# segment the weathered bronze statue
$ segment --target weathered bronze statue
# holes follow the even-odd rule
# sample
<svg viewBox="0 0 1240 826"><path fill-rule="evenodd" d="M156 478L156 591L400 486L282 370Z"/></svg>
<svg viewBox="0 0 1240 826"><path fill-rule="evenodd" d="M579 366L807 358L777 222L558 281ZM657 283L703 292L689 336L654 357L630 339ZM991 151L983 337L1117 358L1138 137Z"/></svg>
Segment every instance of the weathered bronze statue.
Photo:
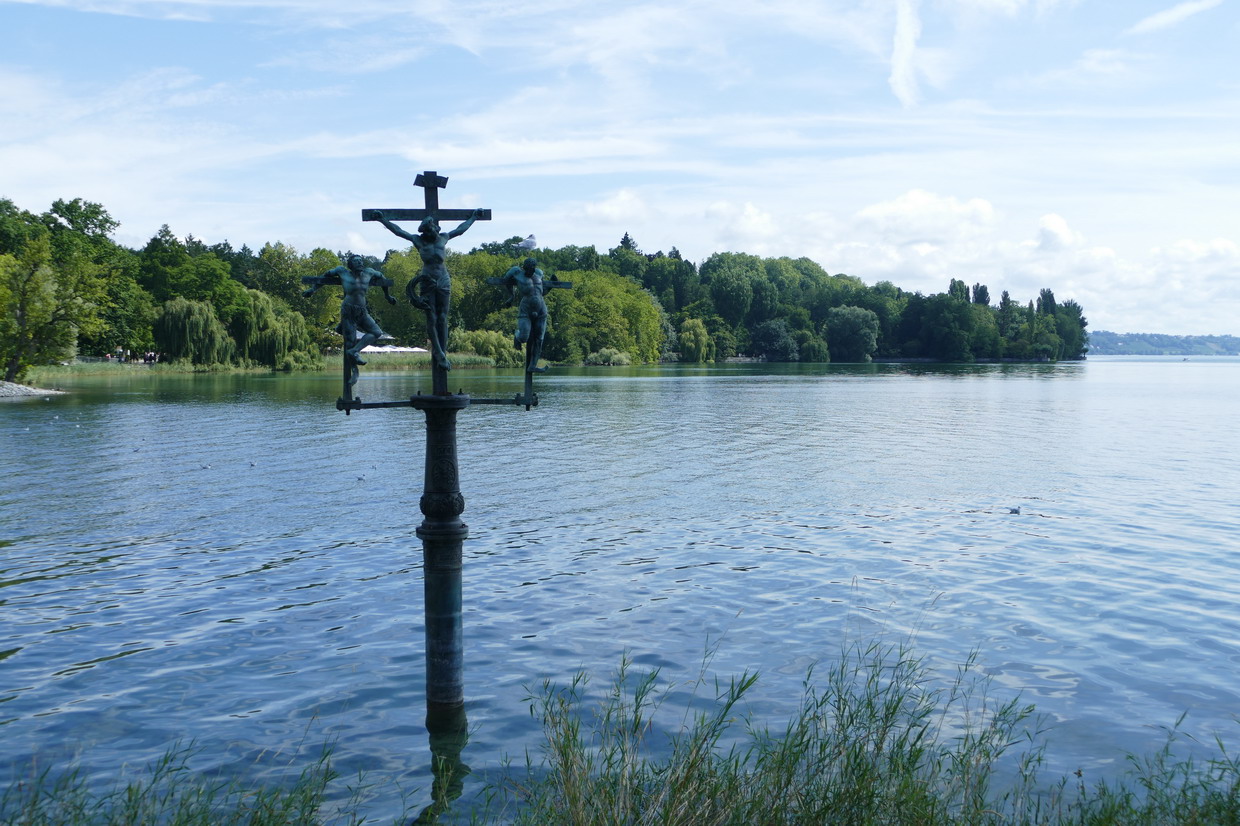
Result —
<svg viewBox="0 0 1240 826"><path fill-rule="evenodd" d="M365 365L365 361L361 356L361 350L385 335L377 323L369 313L367 305L367 292L370 287L381 287L388 302L396 305L396 299L390 292L393 282L377 270L365 266L363 259L357 255L349 255L346 266L336 267L320 276L304 276L301 282L313 285L302 293L308 297L324 285L341 285L344 293L341 308L341 321L337 328L343 337L345 355L358 365Z"/></svg>
<svg viewBox="0 0 1240 826"><path fill-rule="evenodd" d="M483 216L483 210L475 210L471 217L451 231L442 232L437 219L429 215L422 219L417 234L408 233L390 220L378 209L372 214L392 233L411 242L420 254L423 263L422 272L408 283L406 290L411 303L426 312L428 332L436 365L445 370L451 370L446 354L451 281L445 263L447 242L468 230L478 218ZM421 283L421 296L415 289Z"/></svg>
<svg viewBox="0 0 1240 826"><path fill-rule="evenodd" d="M545 367L538 367L547 321L547 306L544 299L546 292L558 285L558 279L553 275L549 281L544 279L544 274L534 258L527 258L522 265L511 267L502 279L502 284L509 289L508 305L519 299L517 327L514 336L514 346L519 349L526 344L526 357L525 368L527 372L545 372Z"/></svg>

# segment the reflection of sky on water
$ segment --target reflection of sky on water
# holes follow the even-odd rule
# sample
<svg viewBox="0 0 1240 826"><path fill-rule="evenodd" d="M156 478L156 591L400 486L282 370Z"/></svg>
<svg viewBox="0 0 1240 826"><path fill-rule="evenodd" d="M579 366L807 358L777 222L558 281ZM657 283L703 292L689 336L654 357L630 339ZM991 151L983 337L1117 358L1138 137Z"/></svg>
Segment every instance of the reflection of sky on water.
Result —
<svg viewBox="0 0 1240 826"><path fill-rule="evenodd" d="M1022 690L1057 725L1050 754L1055 771L1108 764L1124 749L1150 749L1183 710L1190 733L1231 735L1240 624L1237 576L1227 563L1238 520L1229 500L1240 481L1240 451L1227 431L1237 394L1232 366L1101 361L1055 367L797 369L768 377L746 370L563 371L540 378L543 406L529 413L490 408L462 414L460 435L467 524L465 606L472 790L539 741L524 689L589 668L601 688L625 653L681 684L696 676L709 645L713 673L762 672L751 708L772 722L795 709L806 667L851 641L908 639L945 676L974 648L999 692ZM0 504L6 516L0 594L0 719L10 759L84 754L93 767L144 762L178 739L197 739L204 763L250 769L258 754L294 754L300 743L335 737L342 770L369 769L426 790L430 781L424 714L418 494L421 484L422 417L410 411L368 411L345 418L329 408L337 388L323 377L218 376L124 385L1 407ZM477 394L509 394L519 375L461 373L460 383ZM369 398L408 396L416 376L369 377ZM668 702L677 715L692 693L685 685Z"/></svg>

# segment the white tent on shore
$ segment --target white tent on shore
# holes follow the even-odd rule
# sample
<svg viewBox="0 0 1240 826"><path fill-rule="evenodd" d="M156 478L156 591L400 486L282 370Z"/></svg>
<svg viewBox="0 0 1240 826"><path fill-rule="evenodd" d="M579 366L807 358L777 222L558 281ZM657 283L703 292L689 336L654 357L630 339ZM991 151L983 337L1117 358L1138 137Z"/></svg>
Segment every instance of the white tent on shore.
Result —
<svg viewBox="0 0 1240 826"><path fill-rule="evenodd" d="M370 354L381 353L424 353L428 352L425 348L417 347L406 347L394 345L368 345L362 349L362 353Z"/></svg>

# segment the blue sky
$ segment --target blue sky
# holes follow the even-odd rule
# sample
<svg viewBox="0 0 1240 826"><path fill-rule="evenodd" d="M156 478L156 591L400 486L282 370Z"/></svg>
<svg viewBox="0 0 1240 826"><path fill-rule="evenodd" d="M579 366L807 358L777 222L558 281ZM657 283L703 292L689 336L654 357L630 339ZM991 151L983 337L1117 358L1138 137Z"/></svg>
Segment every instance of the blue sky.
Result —
<svg viewBox="0 0 1240 826"><path fill-rule="evenodd" d="M534 233L542 246L614 246L627 230L647 253L676 246L692 261L724 250L812 258L829 270L931 293L957 278L1029 301L1043 286L1081 302L1094 330L1240 335L1240 0L797 0L597 3L574 0L0 0L0 195L37 212L61 197L100 201L121 224L116 240L139 247L166 222L177 235L258 247L266 241L379 254L404 243L358 216L363 207L421 206L412 178L427 168L449 177L442 205L490 207L495 217L455 242L463 251L480 242Z"/></svg>

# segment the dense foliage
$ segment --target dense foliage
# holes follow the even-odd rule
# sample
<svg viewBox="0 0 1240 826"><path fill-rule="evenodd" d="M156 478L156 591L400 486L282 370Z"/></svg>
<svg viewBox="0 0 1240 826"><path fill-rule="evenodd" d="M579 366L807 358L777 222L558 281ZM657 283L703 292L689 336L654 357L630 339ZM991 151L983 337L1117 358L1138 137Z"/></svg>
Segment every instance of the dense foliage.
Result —
<svg viewBox="0 0 1240 826"><path fill-rule="evenodd" d="M886 281L870 286L850 275L831 275L809 258L766 258L735 252L715 253L696 267L675 250L645 254L626 232L618 246L601 255L593 246L538 250L534 253L545 273L574 285L548 294L549 322L543 355L553 362L621 364L678 360L700 364L743 355L773 361L868 361L874 358L967 361L982 359L1056 360L1082 358L1089 344L1082 308L1073 301L1058 302L1049 288L1023 306L1004 291L997 305L991 305L987 286L953 279L943 294L909 293ZM101 205L77 199L57 202L39 216L0 198L0 362L5 380L14 381L30 367L73 356L157 352L164 358L201 366L260 366L291 370L318 366L323 352L339 348L337 295L328 289L303 297L301 279L339 266L343 255L319 248L304 254L280 242L267 243L258 252L224 242L209 245L189 235L182 241L165 225L140 249L123 248L108 237L118 225ZM521 362L510 350L516 314L502 290L486 282L519 261L518 237L448 254L452 277L452 347L509 366ZM426 335L424 313L402 300L395 307L376 300L371 309L380 326L400 343L423 344ZM395 282L395 295L421 270L421 260L412 250L392 251L383 260L367 259Z"/></svg>

